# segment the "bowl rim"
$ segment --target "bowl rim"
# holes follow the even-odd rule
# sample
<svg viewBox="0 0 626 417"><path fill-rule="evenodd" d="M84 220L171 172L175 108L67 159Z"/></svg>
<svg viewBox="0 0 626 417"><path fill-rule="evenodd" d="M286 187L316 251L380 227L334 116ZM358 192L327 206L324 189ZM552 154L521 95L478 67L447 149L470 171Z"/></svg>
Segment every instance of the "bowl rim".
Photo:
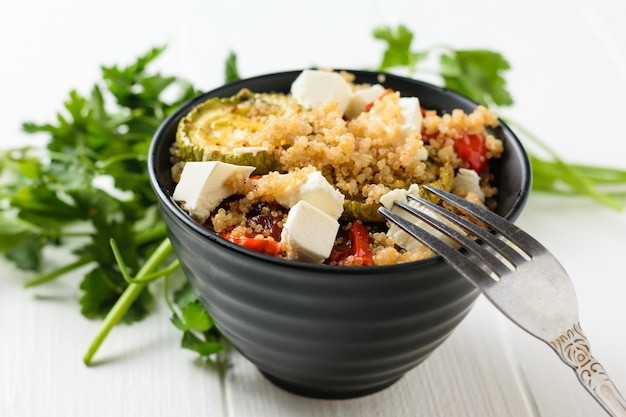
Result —
<svg viewBox="0 0 626 417"><path fill-rule="evenodd" d="M270 77L278 78L292 76L294 78L308 67L303 69L267 73L229 82L200 94L183 103L159 125L152 138L148 153L148 169L150 181L162 209L166 209L178 220L196 234L217 244L228 250L234 251L241 255L288 269L307 270L324 273L337 272L350 276L375 275L387 271L407 269L414 270L444 263L445 261L438 255L422 260L396 264L361 267L317 264L294 260L289 260L275 257L244 248L218 236L202 226L185 213L166 191L156 172L157 152L165 138L165 131L172 123L176 123L194 107L211 97L220 96L221 91L234 89L240 85L242 89L251 82ZM504 121L498 118L499 127L507 137L507 146L515 148L516 154L522 158L520 191L513 205L502 217L513 221L521 214L530 194L532 179L532 173L529 157L518 137ZM344 71L355 75L383 77L403 82L413 83L440 93L450 95L472 107L479 106L477 102L453 90L420 80L381 71L360 70L339 68L332 71Z"/></svg>

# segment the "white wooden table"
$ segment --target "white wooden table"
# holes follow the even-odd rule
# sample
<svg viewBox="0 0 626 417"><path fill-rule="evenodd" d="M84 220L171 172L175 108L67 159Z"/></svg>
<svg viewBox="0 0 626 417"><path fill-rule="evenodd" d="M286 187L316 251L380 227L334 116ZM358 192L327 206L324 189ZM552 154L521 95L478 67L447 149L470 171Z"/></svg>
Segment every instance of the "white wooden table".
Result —
<svg viewBox="0 0 626 417"><path fill-rule="evenodd" d="M230 49L238 53L240 74L247 76L314 65L360 68L377 66L384 46L370 35L376 25L404 23L416 33L415 50L442 43L458 48L486 48L501 51L514 67L507 77L517 104L506 113L536 132L568 160L626 167L626 32L619 0L545 0L509 1L483 0L403 1L383 0L295 2L291 0L121 1L41 1L3 2L0 6L0 146L7 147L31 139L20 132L21 121L50 122L71 88L84 92L99 76L99 65L126 64L150 47L167 44L168 49L157 65L164 73L184 76L204 90L218 86L223 80L223 63ZM222 377L179 347L179 334L168 321L169 312L162 303L146 322L116 328L97 355L98 366L87 368L81 358L100 324L81 317L78 304L80 274L71 275L51 285L25 291L21 285L29 275L0 260L0 417L136 416L221 416L236 417L329 416L578 417L604 416L602 409L586 395L572 371L566 368L548 347L517 329L482 298L449 340L427 360L390 389L364 398L340 401L321 401L296 396L277 389L261 377L245 359L233 354L231 367ZM593 351L621 390L626 393L626 212L615 212L586 201L533 194L518 223L546 244L560 259L577 287L583 328L591 340ZM51 264L62 254L52 253Z"/></svg>

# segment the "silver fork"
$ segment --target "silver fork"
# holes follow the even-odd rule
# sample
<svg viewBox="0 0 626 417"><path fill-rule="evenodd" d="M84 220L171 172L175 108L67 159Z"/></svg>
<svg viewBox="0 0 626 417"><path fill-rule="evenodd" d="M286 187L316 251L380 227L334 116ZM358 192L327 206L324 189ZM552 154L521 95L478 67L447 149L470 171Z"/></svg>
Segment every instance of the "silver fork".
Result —
<svg viewBox="0 0 626 417"><path fill-rule="evenodd" d="M401 216L402 211L392 211L382 207L378 210L384 217L430 248L462 275L474 284L502 313L527 332L548 344L568 366L572 368L583 386L612 417L626 417L626 401L613 383L600 363L591 355L589 342L581 330L575 291L567 273L558 261L541 243L507 220L484 208L452 194L430 186L423 186L429 191L468 215L483 222L491 232L442 207L415 195L408 197L437 214L436 218L406 203L396 201L393 205L401 208L412 216ZM418 227L413 221L412 215L423 221ZM452 246L453 241L466 250L459 250L457 245ZM443 240L441 234L449 238L447 242Z"/></svg>

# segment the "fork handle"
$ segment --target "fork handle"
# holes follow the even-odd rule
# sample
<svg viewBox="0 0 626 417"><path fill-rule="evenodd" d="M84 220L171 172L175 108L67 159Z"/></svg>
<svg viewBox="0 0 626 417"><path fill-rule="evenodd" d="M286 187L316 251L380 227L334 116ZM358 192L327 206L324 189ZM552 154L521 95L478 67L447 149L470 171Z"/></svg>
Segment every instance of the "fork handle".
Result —
<svg viewBox="0 0 626 417"><path fill-rule="evenodd" d="M580 382L586 389L611 416L616 417L626 417L626 401L620 393L607 374L604 368L591 354L589 342L582 330L578 322L549 344L565 363L575 371Z"/></svg>

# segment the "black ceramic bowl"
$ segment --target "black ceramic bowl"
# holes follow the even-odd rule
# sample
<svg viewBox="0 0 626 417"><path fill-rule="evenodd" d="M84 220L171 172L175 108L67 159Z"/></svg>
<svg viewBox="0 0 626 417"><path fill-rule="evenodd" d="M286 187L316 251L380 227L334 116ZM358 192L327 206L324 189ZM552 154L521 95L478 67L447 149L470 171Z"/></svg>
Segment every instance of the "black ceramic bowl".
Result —
<svg viewBox="0 0 626 417"><path fill-rule="evenodd" d="M322 398L348 398L372 393L387 387L424 360L445 340L469 311L479 292L475 287L451 269L439 257L417 262L388 266L364 267L345 267L317 265L279 259L244 249L209 232L189 218L171 198L174 186L170 173L169 149L174 141L177 123L193 107L211 96L234 96L243 86L257 92L288 92L291 84L300 71L265 75L235 82L209 92L187 103L163 123L156 133L149 153L149 166L152 184L175 251L192 286L214 319L218 328L242 354L275 384L295 393ZM492 166L499 191L497 212L511 220L517 219L529 194L531 175L528 159L518 140L508 127L503 124L494 133L504 141L504 155ZM448 112L456 107L470 112L477 104L453 92L415 80L385 74L384 86L400 91L403 96L418 96L423 107ZM351 71L359 83L380 83L379 72Z"/></svg>

